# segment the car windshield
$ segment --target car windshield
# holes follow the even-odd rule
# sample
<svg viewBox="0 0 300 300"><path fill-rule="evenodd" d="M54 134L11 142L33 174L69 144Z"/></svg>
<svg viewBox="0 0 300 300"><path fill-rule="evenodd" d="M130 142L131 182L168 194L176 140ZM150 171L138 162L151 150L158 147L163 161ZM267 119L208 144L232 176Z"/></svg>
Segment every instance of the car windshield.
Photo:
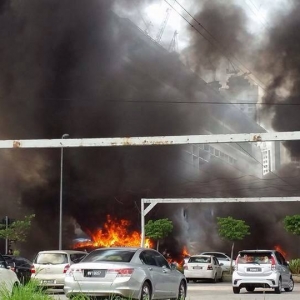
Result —
<svg viewBox="0 0 300 300"><path fill-rule="evenodd" d="M38 264L67 264L68 262L67 254L61 253L40 253L35 260L35 263Z"/></svg>
<svg viewBox="0 0 300 300"><path fill-rule="evenodd" d="M246 264L253 263L266 264L270 264L271 262L272 256L270 252L256 252L258 253L250 252L244 252L239 254L237 261L238 264Z"/></svg>
<svg viewBox="0 0 300 300"><path fill-rule="evenodd" d="M211 257L198 256L196 257L190 257L189 261L187 262L190 263L211 263Z"/></svg>
<svg viewBox="0 0 300 300"><path fill-rule="evenodd" d="M113 249L100 249L98 250L94 250L81 260L81 262L130 262L133 256L136 251L134 250Z"/></svg>

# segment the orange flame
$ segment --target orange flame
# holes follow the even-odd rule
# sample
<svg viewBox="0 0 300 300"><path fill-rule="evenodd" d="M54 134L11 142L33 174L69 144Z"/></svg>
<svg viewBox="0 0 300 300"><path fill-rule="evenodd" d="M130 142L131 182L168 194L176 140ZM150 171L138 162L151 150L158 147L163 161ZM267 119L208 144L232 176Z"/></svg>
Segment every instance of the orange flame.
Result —
<svg viewBox="0 0 300 300"><path fill-rule="evenodd" d="M77 243L72 247L76 248L93 247L91 248L106 247L122 247L126 246L131 247L139 247L141 243L141 234L136 231L130 231L128 227L130 226L130 221L123 219L119 220L113 220L110 215L107 215L107 222L104 224L103 229L100 229L94 232L89 232L90 238L91 236L91 241L86 241ZM145 239L145 247L150 248L152 245L150 239Z"/></svg>
<svg viewBox="0 0 300 300"><path fill-rule="evenodd" d="M186 256L190 256L189 251L188 253L187 248L188 247L184 246L182 251L182 255L185 257Z"/></svg>
<svg viewBox="0 0 300 300"><path fill-rule="evenodd" d="M279 251L286 259L287 254L288 253L284 251L280 245L275 245L274 249L277 251Z"/></svg>

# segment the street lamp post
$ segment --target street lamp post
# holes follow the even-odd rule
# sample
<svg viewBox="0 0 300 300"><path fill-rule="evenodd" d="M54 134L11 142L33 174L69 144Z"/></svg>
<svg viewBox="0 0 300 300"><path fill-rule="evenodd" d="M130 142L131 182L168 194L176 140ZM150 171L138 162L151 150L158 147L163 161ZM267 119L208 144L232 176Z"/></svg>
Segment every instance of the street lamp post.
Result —
<svg viewBox="0 0 300 300"><path fill-rule="evenodd" d="M63 187L63 147L61 147L61 157L60 174L60 200L59 217L59 250L62 250L62 205ZM62 137L62 139L69 137L69 134L63 134Z"/></svg>

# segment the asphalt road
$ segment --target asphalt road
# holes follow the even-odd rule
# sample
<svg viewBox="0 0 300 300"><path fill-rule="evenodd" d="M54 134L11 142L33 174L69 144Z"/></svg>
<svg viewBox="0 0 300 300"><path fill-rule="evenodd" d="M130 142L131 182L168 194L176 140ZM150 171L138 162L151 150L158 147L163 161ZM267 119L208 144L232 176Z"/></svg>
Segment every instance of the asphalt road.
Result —
<svg viewBox="0 0 300 300"><path fill-rule="evenodd" d="M300 283L296 283L295 286L294 291L290 293L284 292L280 294L275 294L272 290L266 289L256 289L253 293L249 293L244 289L241 290L240 294L233 294L232 290L231 283L217 283L216 284L210 283L192 283L188 284L188 291L186 300L241 300L245 299L250 300L272 300L276 299L285 300L300 300ZM52 297L57 300L66 300L67 298L62 294L57 294Z"/></svg>

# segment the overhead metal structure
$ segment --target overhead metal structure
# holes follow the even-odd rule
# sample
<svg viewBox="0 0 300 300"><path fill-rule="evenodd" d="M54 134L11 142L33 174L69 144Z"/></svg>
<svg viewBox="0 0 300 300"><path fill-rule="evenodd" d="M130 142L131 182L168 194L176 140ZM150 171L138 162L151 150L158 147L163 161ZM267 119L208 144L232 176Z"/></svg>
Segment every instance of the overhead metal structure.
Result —
<svg viewBox="0 0 300 300"><path fill-rule="evenodd" d="M141 247L144 247L145 243L145 216L150 212L152 208L154 208L156 204L161 203L173 204L192 203L236 203L245 202L243 203L257 202L261 203L266 202L300 202L300 196L298 197L267 197L245 198L154 198L150 199L144 198L141 199ZM150 204L145 208L146 203Z"/></svg>
<svg viewBox="0 0 300 300"><path fill-rule="evenodd" d="M300 140L300 131L293 131L291 132L279 132L257 133L226 134L206 135L165 136L109 138L93 138L71 139L39 139L25 140L0 140L0 149L6 149L13 148L17 149L24 148L47 148L78 147L101 147L124 146L143 146L197 144L230 143L255 142L276 141L287 141ZM142 215L141 220L142 238L141 245L144 246L145 236L145 215L158 203L204 203L237 202L281 202L300 201L300 197L272 197L270 198L201 198L179 199L142 199ZM145 209L145 203L151 204Z"/></svg>
<svg viewBox="0 0 300 300"><path fill-rule="evenodd" d="M105 138L93 138L71 139L47 139L13 140L0 140L0 149L17 148L41 148L82 147L101 147L124 146L142 146L165 145L201 144L210 143L231 143L254 142L300 140L300 131L295 131L293 132L279 132L257 133L227 134L201 135L166 136L138 137L127 137Z"/></svg>

